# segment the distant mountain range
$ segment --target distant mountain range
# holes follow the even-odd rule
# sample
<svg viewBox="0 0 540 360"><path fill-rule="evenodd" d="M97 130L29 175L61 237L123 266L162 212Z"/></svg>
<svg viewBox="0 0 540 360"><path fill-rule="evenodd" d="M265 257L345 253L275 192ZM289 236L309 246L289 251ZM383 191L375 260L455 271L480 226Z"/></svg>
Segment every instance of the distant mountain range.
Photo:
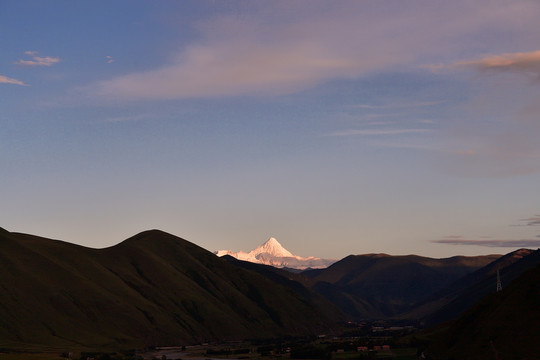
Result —
<svg viewBox="0 0 540 360"><path fill-rule="evenodd" d="M497 328L497 316L504 327L510 313L527 320L528 314L519 309L538 308L538 281L528 280L521 286L514 285L526 272L540 265L540 250L521 249L508 254L436 259L413 255L397 256L382 254L351 255L325 268L291 272L286 269L238 259L229 255L220 257L179 237L156 230L145 231L109 248L92 249L60 241L0 229L0 349L72 348L99 349L139 348L154 345L184 345L204 342L276 337L314 335L339 331L338 324L350 321L393 319L435 324L460 317L455 326L448 329L452 343L434 342L433 353L452 346L461 359L467 342L465 327L469 324L481 326L486 335L499 348L493 337L506 332ZM273 238L251 254L270 254L279 258L295 258ZM497 269L501 275L504 293L491 302L494 295ZM533 334L539 333L522 321L510 327L518 335L519 326ZM531 312L531 323L538 324L537 310ZM478 303L485 303L486 313L481 307L470 313ZM534 300L520 301L519 296L528 296ZM499 314L498 305L507 311ZM538 279L533 273L528 279Z"/></svg>
<svg viewBox="0 0 540 360"><path fill-rule="evenodd" d="M471 257L459 256L440 259L435 259L413 255L403 256L392 256L385 254L368 254L366 255L351 255L339 261L325 269L305 271L301 274L311 279L305 285L327 298L342 309L350 318L356 320L389 318L396 317L412 309L420 302L466 275L479 269L498 259L500 255L475 256Z"/></svg>
<svg viewBox="0 0 540 360"><path fill-rule="evenodd" d="M338 260L334 259L323 259L315 257L303 257L294 255L283 247L275 238L272 237L264 243L250 252L239 251L238 253L231 250L220 250L214 253L219 256L229 255L239 260L268 265L281 268L299 269L300 270L325 268Z"/></svg>

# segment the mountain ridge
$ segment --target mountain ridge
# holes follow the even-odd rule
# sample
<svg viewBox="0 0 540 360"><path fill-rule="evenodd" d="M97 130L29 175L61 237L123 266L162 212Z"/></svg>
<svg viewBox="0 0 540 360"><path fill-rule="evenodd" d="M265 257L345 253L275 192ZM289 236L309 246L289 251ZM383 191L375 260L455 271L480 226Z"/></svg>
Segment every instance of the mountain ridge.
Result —
<svg viewBox="0 0 540 360"><path fill-rule="evenodd" d="M540 262L533 267L528 269L522 273L500 292L492 291L483 297L459 317L441 329L434 329L430 332L426 332L431 340L426 353L432 358L448 360L455 359L473 360L494 359L538 359L538 342L539 338L538 323L540 316Z"/></svg>
<svg viewBox="0 0 540 360"><path fill-rule="evenodd" d="M230 256L220 257L191 242L160 230L145 230L109 248L95 249L61 241L0 229L0 348L15 349L44 346L66 349L76 345L91 349L112 349L167 345L184 345L202 342L322 334L331 334L337 327L336 323L354 320L414 319L402 315L431 295L456 297L447 305L472 304L458 301L471 284L481 292L487 286L494 292L493 271L500 264L511 264L501 269L503 287L526 269L540 263L540 250L521 249L506 255L464 256L436 259L413 255L395 256L383 254L350 255L327 268L295 272L273 266L243 261ZM266 248L262 244L260 254L284 254L280 243L270 238ZM440 301L430 307L443 312L452 313Z"/></svg>
<svg viewBox="0 0 540 360"><path fill-rule="evenodd" d="M235 265L188 241L158 230L150 230L135 235L114 246L102 249L93 249L65 242L20 233L0 232L0 307L0 348L27 348L31 346L43 346L63 348L78 346L95 349L144 347L154 345L182 345L217 340L234 340L257 337L264 338L282 335L311 335L331 329L335 320L341 317L339 310L328 306L321 306L326 300L299 283L286 279L275 281L248 269ZM282 275L274 274L279 279Z"/></svg>
<svg viewBox="0 0 540 360"><path fill-rule="evenodd" d="M414 316L421 317L426 324L430 325L439 323L456 318L472 306L486 295L492 292L496 287L496 276L497 270L500 270L501 279L504 287L512 282L524 272L540 263L540 250L518 249L501 257L489 264L461 278L444 289L427 298L421 303L413 311ZM430 308L438 308L434 311L428 312L425 311Z"/></svg>
<svg viewBox="0 0 540 360"><path fill-rule="evenodd" d="M325 259L314 257L304 257L295 255L283 247L274 237L270 237L266 242L249 252L240 251L236 252L229 250L220 250L215 252L216 255L221 257L226 255L231 256L239 260L255 263L274 266L281 268L290 268L300 270L309 269L325 268L338 260L332 259Z"/></svg>
<svg viewBox="0 0 540 360"><path fill-rule="evenodd" d="M394 256L383 254L368 254L364 255L349 255L325 269L308 270L301 273L312 280L305 286L310 286L313 290L326 297L339 307L354 320L391 318L407 311L418 302L455 281L459 278L484 266L496 260L501 255L491 255L471 257L457 256L439 259L424 257L416 255L406 255Z"/></svg>

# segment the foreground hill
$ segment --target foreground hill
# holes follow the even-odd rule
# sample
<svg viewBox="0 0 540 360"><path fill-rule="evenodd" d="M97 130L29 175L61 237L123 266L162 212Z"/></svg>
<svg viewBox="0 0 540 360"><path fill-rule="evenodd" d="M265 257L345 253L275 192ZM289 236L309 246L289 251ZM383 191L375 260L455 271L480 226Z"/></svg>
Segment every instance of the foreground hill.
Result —
<svg viewBox="0 0 540 360"><path fill-rule="evenodd" d="M540 263L540 250L520 249L505 255L484 267L459 279L449 286L431 296L407 315L410 318L422 318L427 325L431 325L457 318L461 314L472 306L486 295L493 292L496 288L497 269L499 270L502 283L504 287L518 277L524 272Z"/></svg>
<svg viewBox="0 0 540 360"><path fill-rule="evenodd" d="M485 266L500 257L500 255L474 256L472 257L458 256L442 259L435 259L413 255L403 256L392 256L384 254L368 254L366 255L351 255L325 269L305 271L301 273L312 280L308 285L340 307L347 315L354 319L378 319L392 317L407 311L415 304L449 285L458 279Z"/></svg>
<svg viewBox="0 0 540 360"><path fill-rule="evenodd" d="M104 249L91 249L64 242L0 230L0 347L15 348L44 345L63 348L75 345L91 348L112 348L183 344L206 341L320 333L341 315L331 306L318 306L324 300L308 289L293 290L290 283L277 282L250 270L239 267L185 240L157 230L143 232L115 246Z"/></svg>
<svg viewBox="0 0 540 360"><path fill-rule="evenodd" d="M472 308L467 311L446 330L438 334L437 339L427 351L435 359L454 359L473 360L496 359L539 359L538 351L540 338L540 272L540 264L535 267L525 272L501 292L494 292L486 296Z"/></svg>

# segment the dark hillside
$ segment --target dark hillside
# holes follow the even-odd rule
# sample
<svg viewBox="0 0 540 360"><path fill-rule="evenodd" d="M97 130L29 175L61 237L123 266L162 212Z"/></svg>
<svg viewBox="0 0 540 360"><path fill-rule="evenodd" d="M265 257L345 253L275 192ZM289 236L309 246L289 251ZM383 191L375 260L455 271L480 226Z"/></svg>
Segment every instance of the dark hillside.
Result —
<svg viewBox="0 0 540 360"><path fill-rule="evenodd" d="M524 273L501 292L493 292L485 297L472 308L467 311L452 324L448 329L438 336L438 340L432 344L428 351L434 358L443 359L481 360L488 359L538 359L538 352L540 336L540 264Z"/></svg>
<svg viewBox="0 0 540 360"><path fill-rule="evenodd" d="M328 317L336 320L337 321L344 321L345 317L339 308L326 298L311 290L302 284L310 283L310 280L301 274L278 268L271 266L242 261L230 256L223 256L222 258L240 267L257 273L267 278L273 282L288 288L303 300L315 303Z"/></svg>
<svg viewBox="0 0 540 360"><path fill-rule="evenodd" d="M4 231L0 232L0 347L23 348L32 344L58 347L81 346L92 348L109 348L183 344L214 340L313 334L323 331L332 321L326 308L323 312L313 300L318 297L305 287L301 293L259 274L232 264L189 242L161 231L154 230L141 233L115 246L104 249L91 249L59 241Z"/></svg>
<svg viewBox="0 0 540 360"><path fill-rule="evenodd" d="M351 319L377 319L392 317L409 310L411 306L432 294L444 288L459 278L476 270L497 259L501 255L495 255L468 257L459 256L443 259L435 259L412 255L404 256L392 256L384 254L370 254L366 255L351 255L323 270L306 271L301 274L310 278L312 288L329 299L342 308Z"/></svg>
<svg viewBox="0 0 540 360"><path fill-rule="evenodd" d="M492 292L496 289L496 275L497 269L500 269L500 274L503 287L510 283L524 272L540 263L540 251L536 251L525 249L521 249L503 256L495 261L480 269L460 279L441 291L433 295L421 304L412 312L408 315L411 317L415 315L422 318L429 325L438 323L456 318L486 295Z"/></svg>

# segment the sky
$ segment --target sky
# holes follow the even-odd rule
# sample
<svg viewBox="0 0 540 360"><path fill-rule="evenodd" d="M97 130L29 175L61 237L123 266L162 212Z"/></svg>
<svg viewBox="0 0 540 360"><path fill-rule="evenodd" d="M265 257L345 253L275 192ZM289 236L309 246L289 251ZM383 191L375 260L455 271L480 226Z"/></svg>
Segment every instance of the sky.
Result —
<svg viewBox="0 0 540 360"><path fill-rule="evenodd" d="M540 248L540 25L538 0L503 0L207 1L54 1L0 0L0 226L10 231L29 233L95 248L109 247L147 229L162 229L212 251L223 249L250 251L272 236L295 255L334 258L363 253L413 254L436 257L506 253L522 247Z"/></svg>

